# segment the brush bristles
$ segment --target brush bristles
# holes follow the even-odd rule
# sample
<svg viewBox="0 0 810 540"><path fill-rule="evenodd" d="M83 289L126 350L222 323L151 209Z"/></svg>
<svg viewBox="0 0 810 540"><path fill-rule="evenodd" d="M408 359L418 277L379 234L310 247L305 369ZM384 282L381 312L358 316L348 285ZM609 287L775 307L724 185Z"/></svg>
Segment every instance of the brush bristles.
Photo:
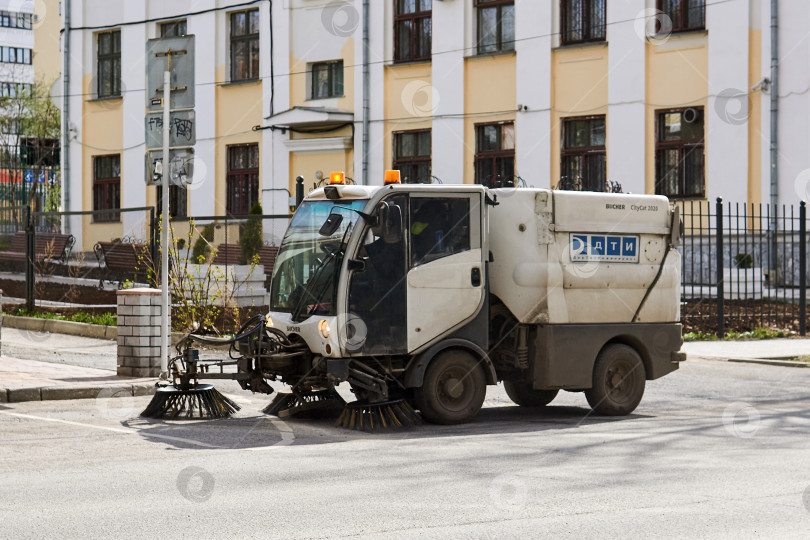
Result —
<svg viewBox="0 0 810 540"><path fill-rule="evenodd" d="M210 385L199 385L189 389L180 389L170 386L159 388L145 410L141 413L141 417L152 418L165 418L210 419L227 418L240 409L237 404L222 394Z"/></svg>
<svg viewBox="0 0 810 540"><path fill-rule="evenodd" d="M283 418L293 416L316 418L332 414L337 416L346 403L335 389L327 389L304 394L297 394L293 392L279 392L267 407L262 411L266 414L278 416Z"/></svg>
<svg viewBox="0 0 810 540"><path fill-rule="evenodd" d="M406 400L398 400L381 403L365 403L355 402L346 406L337 422L338 427L355 430L372 432L408 428L422 423L420 416Z"/></svg>

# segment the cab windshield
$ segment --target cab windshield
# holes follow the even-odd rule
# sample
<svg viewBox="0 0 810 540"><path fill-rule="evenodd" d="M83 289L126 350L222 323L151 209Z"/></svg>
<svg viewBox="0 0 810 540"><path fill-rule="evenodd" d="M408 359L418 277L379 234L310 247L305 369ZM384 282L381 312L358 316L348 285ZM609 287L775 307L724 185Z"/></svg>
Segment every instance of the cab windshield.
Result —
<svg viewBox="0 0 810 540"><path fill-rule="evenodd" d="M294 215L283 239L275 265L271 286L270 310L292 313L295 320L302 320L312 315L334 315L336 311L335 301L337 286L337 276L342 262L346 244L359 215L346 207L362 211L368 200L335 201L327 200L304 201ZM344 217L337 230L330 236L320 236L319 230L331 212L340 214Z"/></svg>

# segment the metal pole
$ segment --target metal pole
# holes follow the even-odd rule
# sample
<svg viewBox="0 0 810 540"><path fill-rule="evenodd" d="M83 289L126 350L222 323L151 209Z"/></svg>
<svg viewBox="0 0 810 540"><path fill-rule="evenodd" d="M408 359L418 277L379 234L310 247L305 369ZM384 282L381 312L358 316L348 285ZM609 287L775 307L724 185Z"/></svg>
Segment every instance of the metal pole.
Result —
<svg viewBox="0 0 810 540"><path fill-rule="evenodd" d="M169 267L168 256L169 244L168 240L169 224L169 207L170 165L170 91L170 71L164 71L163 135L163 150L161 183L162 187L161 216L161 328L161 372L160 376L163 380L168 378L169 332Z"/></svg>
<svg viewBox="0 0 810 540"><path fill-rule="evenodd" d="M26 287L26 308L32 312L35 308L34 281L35 277L34 272L35 243L34 230L32 219L30 206L26 206L24 211L25 221L26 243L25 281Z"/></svg>
<svg viewBox="0 0 810 540"><path fill-rule="evenodd" d="M63 51L62 76L63 80L62 141L62 168L61 175L62 193L64 204L64 210L70 211L70 193L71 189L70 180L70 105L69 101L70 89L70 68L71 0L63 1L64 19ZM64 234L71 234L70 217L64 219L63 230Z"/></svg>
<svg viewBox="0 0 810 540"><path fill-rule="evenodd" d="M295 194L295 204L296 210L300 205L304 198L304 177L299 175L296 179Z"/></svg>
<svg viewBox="0 0 810 540"><path fill-rule="evenodd" d="M717 234L716 245L717 253L716 260L717 284L716 288L717 298L717 323L718 327L717 332L718 337L722 338L725 334L724 319L725 315L724 310L724 282L723 278L724 258L724 250L723 227L722 223L723 219L723 212L722 197L718 197L716 201L716 236Z"/></svg>
<svg viewBox="0 0 810 540"><path fill-rule="evenodd" d="M778 204L778 190L779 170L778 165L779 153L778 149L779 143L779 94L779 43L778 0L771 0L771 46L770 103L771 107L770 114L770 203L774 210L769 228L770 248L770 256L774 264L777 259L777 237L778 225L776 209Z"/></svg>
<svg viewBox="0 0 810 540"><path fill-rule="evenodd" d="M369 132L370 126L370 73L369 68L370 46L369 42L370 26L369 16L370 12L369 0L363 0L363 53L362 57L363 65L363 114L362 153L362 170L361 183L364 185L369 185L369 152L370 136Z"/></svg>
<svg viewBox="0 0 810 540"><path fill-rule="evenodd" d="M799 205L799 333L805 337L807 334L807 204L803 200Z"/></svg>

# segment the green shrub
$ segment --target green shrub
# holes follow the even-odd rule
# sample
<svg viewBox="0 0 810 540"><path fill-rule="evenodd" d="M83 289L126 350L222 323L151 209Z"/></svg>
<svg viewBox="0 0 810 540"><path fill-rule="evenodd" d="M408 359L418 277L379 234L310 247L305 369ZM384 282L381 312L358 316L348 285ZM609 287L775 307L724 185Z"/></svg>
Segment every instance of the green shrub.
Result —
<svg viewBox="0 0 810 540"><path fill-rule="evenodd" d="M203 228L194 244L192 254L192 260L196 262L208 260L212 250L211 245L214 240L215 230L215 225L211 223Z"/></svg>
<svg viewBox="0 0 810 540"><path fill-rule="evenodd" d="M751 254L745 253L738 253L734 258L734 267L741 269L748 269L753 268L753 258Z"/></svg>
<svg viewBox="0 0 810 540"><path fill-rule="evenodd" d="M240 264L251 264L258 253L263 244L263 237L262 220L259 218L248 218L247 222L241 235L239 242L241 247L240 258ZM250 211L250 215L262 215L263 212L261 204L257 202L253 206Z"/></svg>

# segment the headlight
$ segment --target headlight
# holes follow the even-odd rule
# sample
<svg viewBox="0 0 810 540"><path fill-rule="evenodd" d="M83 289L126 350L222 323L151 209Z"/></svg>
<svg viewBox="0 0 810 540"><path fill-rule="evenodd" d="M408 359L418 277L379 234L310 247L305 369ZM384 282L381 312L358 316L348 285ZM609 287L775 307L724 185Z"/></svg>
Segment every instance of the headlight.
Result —
<svg viewBox="0 0 810 540"><path fill-rule="evenodd" d="M330 329L329 325L326 320L320 320L318 324L318 327L321 334L324 338L328 338L330 334Z"/></svg>
<svg viewBox="0 0 810 540"><path fill-rule="evenodd" d="M265 318L266 323L265 321L266 326L271 327L273 327L273 323L272 318L268 313Z"/></svg>

